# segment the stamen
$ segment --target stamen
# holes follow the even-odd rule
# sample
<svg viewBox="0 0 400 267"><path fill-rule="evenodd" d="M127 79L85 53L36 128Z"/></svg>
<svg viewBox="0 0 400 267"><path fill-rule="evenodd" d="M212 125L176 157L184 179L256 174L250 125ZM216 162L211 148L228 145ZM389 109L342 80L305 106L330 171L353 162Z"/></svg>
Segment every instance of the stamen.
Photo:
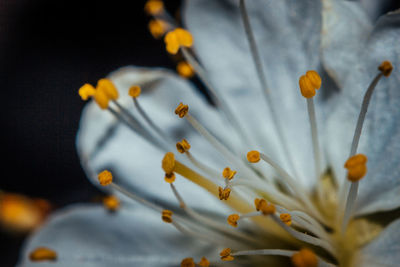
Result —
<svg viewBox="0 0 400 267"><path fill-rule="evenodd" d="M98 179L100 183L102 186L106 186L111 184L113 180L112 173L107 170L105 170L98 174Z"/></svg>
<svg viewBox="0 0 400 267"><path fill-rule="evenodd" d="M223 189L222 187L218 187L219 195L219 199L222 200L228 200L231 192L231 190L232 189L228 188Z"/></svg>
<svg viewBox="0 0 400 267"><path fill-rule="evenodd" d="M195 267L195 264L193 258L186 258L182 260L181 263L181 267Z"/></svg>
<svg viewBox="0 0 400 267"><path fill-rule="evenodd" d="M233 256L247 256L264 255L281 256L292 257L293 254L297 252L297 251L288 250L274 249L261 249L257 250L254 250L238 251L230 254Z"/></svg>
<svg viewBox="0 0 400 267"><path fill-rule="evenodd" d="M96 91L94 87L92 85L88 84L84 84L79 90L78 92L82 100L86 101L87 100L94 95Z"/></svg>
<svg viewBox="0 0 400 267"><path fill-rule="evenodd" d="M182 103L181 102L175 110L175 114L176 114L181 118L185 117L187 114L189 110L189 109L188 105L185 105Z"/></svg>
<svg viewBox="0 0 400 267"><path fill-rule="evenodd" d="M290 214L288 213L283 213L281 214L280 215L280 220L288 226L291 226L292 222L292 219Z"/></svg>
<svg viewBox="0 0 400 267"><path fill-rule="evenodd" d="M197 264L200 265L202 267L208 267L210 266L210 262L209 261L206 257L202 257L201 261Z"/></svg>
<svg viewBox="0 0 400 267"><path fill-rule="evenodd" d="M168 210L163 210L162 213L162 220L167 223L172 223L173 221L172 217L173 213L172 211Z"/></svg>
<svg viewBox="0 0 400 267"><path fill-rule="evenodd" d="M194 70L192 66L188 63L184 61L182 61L178 63L176 69L179 75L184 78L192 78L194 75Z"/></svg>
<svg viewBox="0 0 400 267"><path fill-rule="evenodd" d="M224 169L222 173L222 176L226 179L231 180L233 179L237 172L232 170L228 167L224 168Z"/></svg>
<svg viewBox="0 0 400 267"><path fill-rule="evenodd" d="M169 53L173 54L177 53L180 47L191 47L193 44L193 38L190 32L184 29L180 28L176 28L165 35L164 41L166 45L166 49Z"/></svg>
<svg viewBox="0 0 400 267"><path fill-rule="evenodd" d="M228 224L234 227L237 227L238 225L237 221L241 218L240 217L238 214L231 214L233 215L229 215L227 219Z"/></svg>
<svg viewBox="0 0 400 267"><path fill-rule="evenodd" d="M186 139L182 139L182 141L176 143L176 147L179 153L183 153L188 152L191 147L189 143Z"/></svg>
<svg viewBox="0 0 400 267"><path fill-rule="evenodd" d="M129 96L134 97L132 98L136 98L140 96L141 92L141 87L137 85L133 85L135 86L131 86L128 92Z"/></svg>
<svg viewBox="0 0 400 267"><path fill-rule="evenodd" d="M252 150L254 151L249 151L247 154L247 160L252 163L256 163L260 161L260 153L258 151Z"/></svg>
<svg viewBox="0 0 400 267"><path fill-rule="evenodd" d="M231 250L230 248L226 248L224 249L220 252L221 260L226 261L230 261L234 260L234 258L231 254Z"/></svg>
<svg viewBox="0 0 400 267"><path fill-rule="evenodd" d="M294 266L295 267L317 267L318 265L318 259L314 252L306 248L303 248L298 252L294 254L293 255L291 258L292 263Z"/></svg>
<svg viewBox="0 0 400 267"><path fill-rule="evenodd" d="M119 200L116 196L112 195L111 195L103 198L103 204L106 209L111 212L114 212L119 209L120 205L120 201Z"/></svg>
<svg viewBox="0 0 400 267"><path fill-rule="evenodd" d="M30 253L29 257L31 261L55 261L57 258L57 253L53 250L49 248L43 247L38 247Z"/></svg>
<svg viewBox="0 0 400 267"><path fill-rule="evenodd" d="M152 36L156 39L160 39L166 32L170 27L169 26L165 21L158 19L153 19L152 21L151 19L148 25L148 28Z"/></svg>
<svg viewBox="0 0 400 267"><path fill-rule="evenodd" d="M152 15L154 16L159 14L163 12L164 8L164 6L163 1L159 0L148 0L145 5L144 9L147 14Z"/></svg>
<svg viewBox="0 0 400 267"><path fill-rule="evenodd" d="M270 95L270 90L267 83L263 66L260 54L256 43L244 0L240 0L239 4L241 15L243 22L246 35L248 41L250 46L250 50L261 86L263 92L273 121L279 140L282 145L283 151L290 165L294 175L297 177L299 176L295 166L294 161L291 154L284 136L282 127L279 120L274 103L269 95Z"/></svg>

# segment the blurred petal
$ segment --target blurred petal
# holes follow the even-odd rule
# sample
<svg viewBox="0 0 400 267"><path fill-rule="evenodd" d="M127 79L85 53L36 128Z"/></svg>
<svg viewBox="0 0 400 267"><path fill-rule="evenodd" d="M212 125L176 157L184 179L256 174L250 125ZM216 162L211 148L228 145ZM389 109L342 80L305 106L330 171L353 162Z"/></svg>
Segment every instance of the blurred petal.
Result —
<svg viewBox="0 0 400 267"><path fill-rule="evenodd" d="M28 241L25 245L19 265L20 267L33 266L49 266L66 267L75 266L90 267L113 266L117 267L134 266L178 266L181 260L186 257L193 257L198 259L209 254L212 248L209 244L198 242L187 237L176 230L172 225L162 222L161 215L151 210L136 206L129 211L123 208L114 213L107 212L103 207L91 205L81 205L68 208L56 214L34 235ZM48 247L57 252L57 260L53 262L30 262L29 253L38 247Z"/></svg>
<svg viewBox="0 0 400 267"><path fill-rule="evenodd" d="M319 65L320 57L321 6L320 1L288 1L246 1L248 12L265 69L268 83L272 92L270 96L275 104L277 113L283 127L288 146L294 156L295 164L302 173L303 182L307 184L313 183L314 172L310 129L305 99L299 93L298 78L310 69L321 70ZM281 145L276 134L265 99L263 95L250 52L239 11L238 1L227 0L223 1L203 0L186 1L185 21L195 40L194 44L196 53L209 75L211 81L231 106L233 111L260 149L289 169L287 159L284 158ZM328 100L322 96L330 92L329 83L324 80L320 95L316 98L319 103ZM323 118L323 105L317 105L317 116Z"/></svg>
<svg viewBox="0 0 400 267"><path fill-rule="evenodd" d="M375 20L384 13L384 11L388 9L394 1L390 0L378 0L380 1L372 0L359 0L360 3L366 11L367 12L371 19Z"/></svg>
<svg viewBox="0 0 400 267"><path fill-rule="evenodd" d="M400 220L396 220L386 227L384 231L380 233L380 235L367 246L361 250L359 257L359 261L357 262L357 266L373 267L392 266L398 266L400 259Z"/></svg>
<svg viewBox="0 0 400 267"><path fill-rule="evenodd" d="M340 1L332 0L323 0L323 24L321 38L322 63L325 69L338 85L342 89L345 80L349 74L349 70L357 61L362 51L360 48L364 45L372 28L371 20L357 2Z"/></svg>
<svg viewBox="0 0 400 267"><path fill-rule="evenodd" d="M109 112L100 110L93 101L87 105L82 115L77 141L77 148L84 167L89 177L94 178L94 183L98 184L94 174L107 168L114 173L117 183L137 192L145 194L163 201L175 201L168 184L164 182L164 174L161 168L161 161L165 152L161 147L155 147L123 124L118 122ZM159 127L172 137L173 143L169 143L170 151L176 151L175 143L185 137L191 144L193 155L199 155L201 159L212 166L218 166L222 170L226 165L215 151L185 121L174 114L174 110L180 101L189 104L190 112L207 126L224 125L215 110L185 81L168 71L162 70L151 70L142 68L126 67L111 74L110 78L115 84L121 96L118 101L122 104L146 125L134 107L132 99L128 95L128 91L131 85L142 85L142 93L138 99L142 107ZM214 200L208 193L182 178L177 178L176 185L189 205L206 208L223 206L219 201ZM179 160L185 161L185 158L178 153L174 153ZM219 131L228 130L229 128L220 127Z"/></svg>
<svg viewBox="0 0 400 267"><path fill-rule="evenodd" d="M357 214L394 209L400 206L400 168L398 152L400 148L400 114L399 110L400 102L400 93L398 89L400 84L400 74L399 70L400 62L400 49L399 45L400 29L400 14L398 12L386 15L379 20L365 47L363 55L352 69L351 77L346 81L344 94L338 100L338 107L330 119L327 130L329 138L328 146L329 158L335 174L341 184L345 176L343 165L349 154L352 139L363 96L369 84L378 72L377 68L383 60L390 60L394 67L391 77L383 77L375 91L370 104L359 145L358 152L368 155L368 174L360 183Z"/></svg>

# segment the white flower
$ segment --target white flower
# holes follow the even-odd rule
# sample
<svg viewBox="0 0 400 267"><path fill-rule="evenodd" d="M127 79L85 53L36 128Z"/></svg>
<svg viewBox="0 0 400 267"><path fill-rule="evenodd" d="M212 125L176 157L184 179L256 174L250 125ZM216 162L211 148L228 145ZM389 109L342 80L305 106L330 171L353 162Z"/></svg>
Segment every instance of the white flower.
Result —
<svg viewBox="0 0 400 267"><path fill-rule="evenodd" d="M186 25L194 37L194 47L189 39L184 40L181 50L211 92L215 105L211 105L189 82L166 70L131 67L122 68L109 76L120 94L117 102L109 102L109 112L101 110L93 100L84 110L77 142L78 151L87 174L98 184L96 174L108 168L115 177L110 189L116 189L124 201L122 208L112 215L99 206L89 205L72 207L56 215L27 244L20 266L30 266L29 253L37 247L48 247L58 252L57 260L48 266L177 266L185 257L192 257L198 263L203 255L214 264L229 263L220 261L218 253L225 248L233 249L223 259L233 255L232 265L286 266L291 262L296 266L314 266L314 255L320 266L396 266L400 260L400 223L398 211L400 204L400 127L399 121L400 91L400 75L397 69L400 61L400 12L394 12L381 17L374 26L357 3L335 0L246 1L247 13L241 1L190 0L186 2L184 13ZM343 166L350 156L360 152L368 157L368 172L362 180L349 182L347 171ZM310 70L315 70L322 76L322 86L314 98L305 99L299 92L299 78ZM360 134L356 129L358 117L366 111L361 105L368 87L375 88L364 123L358 147L352 137ZM165 153L174 149L174 144L184 138L191 144L190 153L175 153L176 161L164 162L164 170L159 165ZM249 165L245 154L251 150L260 151L262 161ZM180 119L173 112L180 102L189 106L189 114ZM393 74L380 73L377 69L385 59L394 65ZM264 198L276 206L262 206L258 213L253 203L255 198ZM141 95L133 100L127 93L134 84L142 87ZM223 190L232 190L226 200L218 200L218 186ZM164 182L164 171L170 176L174 173L176 181L171 185ZM366 167L364 162L358 166L356 178L362 178ZM225 182L221 174L226 165L238 173L234 174L227 170ZM106 94L94 97L106 108L101 99L115 99ZM175 213L163 212L163 219L173 224L162 223L161 216L162 209L172 209ZM131 197L148 208L131 203ZM168 19L163 12L156 12L158 17Z"/></svg>

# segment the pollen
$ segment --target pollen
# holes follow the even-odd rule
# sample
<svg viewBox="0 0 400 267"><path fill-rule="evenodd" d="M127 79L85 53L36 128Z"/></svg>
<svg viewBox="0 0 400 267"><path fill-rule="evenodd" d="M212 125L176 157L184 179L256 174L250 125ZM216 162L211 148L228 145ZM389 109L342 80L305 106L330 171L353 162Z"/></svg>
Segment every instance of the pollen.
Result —
<svg viewBox="0 0 400 267"><path fill-rule="evenodd" d="M189 143L186 139L182 139L182 141L176 143L176 147L179 153L184 153L188 151L191 147Z"/></svg>
<svg viewBox="0 0 400 267"><path fill-rule="evenodd" d="M164 177L165 182L169 183L173 183L176 179L175 173L171 172L172 173L166 173Z"/></svg>
<svg viewBox="0 0 400 267"><path fill-rule="evenodd" d="M108 99L109 100L117 100L119 96L118 92L115 86L112 82L111 80L103 78L98 81L96 89L98 91L100 91L104 93Z"/></svg>
<svg viewBox="0 0 400 267"><path fill-rule="evenodd" d="M290 226L292 223L291 215L287 213L284 213L280 214L280 220L288 226Z"/></svg>
<svg viewBox="0 0 400 267"><path fill-rule="evenodd" d="M102 186L106 186L112 183L113 179L112 173L110 172L111 171L105 170L98 174L98 179L100 183Z"/></svg>
<svg viewBox="0 0 400 267"><path fill-rule="evenodd" d="M151 34L155 39L159 39L160 38L165 34L167 27L166 23L164 21L156 19L152 20L151 20L148 25L148 28Z"/></svg>
<svg viewBox="0 0 400 267"><path fill-rule="evenodd" d="M206 257L202 257L201 261L198 263L199 266L204 267L208 267L210 266L210 262L209 261Z"/></svg>
<svg viewBox="0 0 400 267"><path fill-rule="evenodd" d="M152 15L157 15L163 12L164 6L163 1L159 0L149 0L145 5L144 9L147 14Z"/></svg>
<svg viewBox="0 0 400 267"><path fill-rule="evenodd" d="M169 174L173 172L175 167L175 157L173 153L171 152L167 152L164 157L162 161L162 169L163 169L165 173Z"/></svg>
<svg viewBox="0 0 400 267"><path fill-rule="evenodd" d="M306 75L301 76L299 80L299 84L301 93L305 98L310 98L316 95L316 90L318 90L321 86L321 82L322 84L321 78L317 72L313 70L309 71L307 71Z"/></svg>
<svg viewBox="0 0 400 267"><path fill-rule="evenodd" d="M188 63L186 61L182 61L178 63L176 69L179 75L185 78L192 78L194 75L194 70L192 66Z"/></svg>
<svg viewBox="0 0 400 267"><path fill-rule="evenodd" d="M276 211L276 206L271 203L267 203L267 201L263 199L258 199L257 197L254 201L255 206L257 211L260 211L264 214L262 215L267 215L274 214Z"/></svg>
<svg viewBox="0 0 400 267"><path fill-rule="evenodd" d="M256 163L260 161L260 153L258 151L254 150L247 152L247 160L252 163Z"/></svg>
<svg viewBox="0 0 400 267"><path fill-rule="evenodd" d="M130 96L134 98L136 98L140 96L141 92L141 87L137 85L133 85L135 86L131 86L128 93L129 95Z"/></svg>
<svg viewBox="0 0 400 267"><path fill-rule="evenodd" d="M348 175L347 176L348 180L352 182L356 182L363 178L366 174L367 172L367 168L366 164L367 162L367 158L365 155L361 154L357 154L349 158L346 162L344 166L348 171Z"/></svg>
<svg viewBox="0 0 400 267"><path fill-rule="evenodd" d="M167 33L164 38L164 41L166 45L166 49L169 53L173 54L177 53L180 47L191 47L193 44L193 38L190 32L186 30L181 28L178 28L174 30Z"/></svg>
<svg viewBox="0 0 400 267"><path fill-rule="evenodd" d="M230 261L234 260L234 258L231 254L231 250L230 248L226 248L224 249L220 252L221 260L226 261Z"/></svg>
<svg viewBox="0 0 400 267"><path fill-rule="evenodd" d="M167 223L172 223L173 220L172 219L173 212L169 210L163 210L162 213L162 220Z"/></svg>
<svg viewBox="0 0 400 267"><path fill-rule="evenodd" d="M389 77L393 69L393 67L390 61L383 61L379 67L378 66L378 70L382 72L382 73L385 77Z"/></svg>
<svg viewBox="0 0 400 267"><path fill-rule="evenodd" d="M228 224L234 227L237 227L238 225L237 221L241 218L240 217L238 214L232 214L228 216L227 220Z"/></svg>
<svg viewBox="0 0 400 267"><path fill-rule="evenodd" d="M230 188L226 188L224 189L221 187L218 188L219 192L219 199L222 200L228 200L231 192L231 189Z"/></svg>
<svg viewBox="0 0 400 267"><path fill-rule="evenodd" d="M222 173L222 176L226 179L232 180L233 179L237 172L232 170L228 167L224 168L224 169Z"/></svg>
<svg viewBox="0 0 400 267"><path fill-rule="evenodd" d="M38 247L30 253L29 257L31 261L55 261L57 258L57 254L54 250L44 247Z"/></svg>
<svg viewBox="0 0 400 267"><path fill-rule="evenodd" d="M90 84L84 84L79 90L78 92L82 100L86 101L87 100L91 97L94 96L96 91L94 87Z"/></svg>
<svg viewBox="0 0 400 267"><path fill-rule="evenodd" d="M298 252L294 254L293 255L291 258L292 263L294 267L317 267L318 265L318 259L314 252L308 249L304 248L305 249L302 249Z"/></svg>
<svg viewBox="0 0 400 267"><path fill-rule="evenodd" d="M175 114L176 114L181 118L183 118L188 113L189 109L188 105L185 105L182 103L181 102L175 110Z"/></svg>
<svg viewBox="0 0 400 267"><path fill-rule="evenodd" d="M106 209L112 212L114 212L119 209L120 205L120 200L115 196L111 195L103 198L103 204Z"/></svg>

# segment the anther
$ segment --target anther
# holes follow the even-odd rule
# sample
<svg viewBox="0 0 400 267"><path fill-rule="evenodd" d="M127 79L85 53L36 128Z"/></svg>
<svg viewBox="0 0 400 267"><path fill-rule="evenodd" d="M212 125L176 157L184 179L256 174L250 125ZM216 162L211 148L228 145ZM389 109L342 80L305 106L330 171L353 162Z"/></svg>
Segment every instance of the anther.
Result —
<svg viewBox="0 0 400 267"><path fill-rule="evenodd" d="M383 61L379 67L378 66L378 70L382 72L382 73L385 77L389 77L393 69L393 67L390 61Z"/></svg>
<svg viewBox="0 0 400 267"><path fill-rule="evenodd" d="M290 226L292 223L291 215L287 213L284 213L280 214L280 220L287 225Z"/></svg>
<svg viewBox="0 0 400 267"><path fill-rule="evenodd" d="M311 98L316 95L316 90L320 89L321 83L321 79L319 75L316 71L310 70L312 71L307 71L306 75L301 76L299 80L299 84L301 93L305 98Z"/></svg>
<svg viewBox="0 0 400 267"><path fill-rule="evenodd" d="M176 179L175 173L171 172L172 173L165 173L165 174L164 178L165 182L169 183L173 183Z"/></svg>
<svg viewBox="0 0 400 267"><path fill-rule="evenodd" d="M111 195L103 198L103 204L106 209L112 212L114 212L119 209L120 205L120 201L119 200L116 196Z"/></svg>
<svg viewBox="0 0 400 267"><path fill-rule="evenodd" d="M163 210L162 213L162 220L167 223L172 223L173 219L172 218L173 212L169 210Z"/></svg>
<svg viewBox="0 0 400 267"><path fill-rule="evenodd" d="M260 161L260 153L258 151L254 150L253 151L249 151L247 154L247 160L252 163L256 163Z"/></svg>
<svg viewBox="0 0 400 267"><path fill-rule="evenodd" d="M84 84L79 90L78 92L82 100L86 101L87 100L94 95L96 91L94 87L90 84Z"/></svg>
<svg viewBox="0 0 400 267"><path fill-rule="evenodd" d="M54 250L44 247L41 247L37 248L30 253L29 257L31 261L43 261L48 260L53 261L57 259L57 254Z"/></svg>
<svg viewBox="0 0 400 267"><path fill-rule="evenodd" d="M178 63L176 69L179 75L185 78L192 78L194 75L194 70L192 66L188 63L184 61L182 61Z"/></svg>
<svg viewBox="0 0 400 267"><path fill-rule="evenodd" d="M162 161L162 168L166 174L167 172L168 174L173 172L175 167L175 157L173 153L171 152L167 152L164 157Z"/></svg>
<svg viewBox="0 0 400 267"><path fill-rule="evenodd" d="M145 5L144 9L147 14L152 15L156 15L160 14L163 11L164 7L163 1L159 0L149 0Z"/></svg>
<svg viewBox="0 0 400 267"><path fill-rule="evenodd" d="M106 94L102 91L96 90L95 94L94 95L94 99L95 101L101 109L108 109L109 99Z"/></svg>
<svg viewBox="0 0 400 267"><path fill-rule="evenodd" d="M113 179L112 173L107 170L105 170L98 174L98 179L100 183L102 186L106 186L112 183Z"/></svg>
<svg viewBox="0 0 400 267"><path fill-rule="evenodd" d="M241 218L240 217L238 214L232 214L228 216L227 220L228 224L234 227L237 227L238 225L237 221Z"/></svg>
<svg viewBox="0 0 400 267"><path fill-rule="evenodd" d="M187 140L186 139L182 139L182 141L176 143L176 147L179 153L184 153L188 151L191 147Z"/></svg>
<svg viewBox="0 0 400 267"><path fill-rule="evenodd" d="M181 267L195 267L195 264L193 258L184 258L181 262Z"/></svg>
<svg viewBox="0 0 400 267"><path fill-rule="evenodd" d="M181 102L175 110L175 114L176 114L181 118L182 118L188 113L189 109L188 105L185 105L182 103Z"/></svg>
<svg viewBox="0 0 400 267"><path fill-rule="evenodd" d="M134 98L136 98L140 96L141 92L141 87L137 85L133 85L135 86L131 86L128 93L129 95L130 96Z"/></svg>
<svg viewBox="0 0 400 267"><path fill-rule="evenodd" d="M162 37L165 33L167 28L166 24L167 23L161 20L155 19L153 20L151 20L148 25L148 28L150 32L155 39L158 39Z"/></svg>
<svg viewBox="0 0 400 267"><path fill-rule="evenodd" d="M318 259L314 252L308 249L304 248L305 249L302 249L298 252L294 254L293 255L291 258L292 264L296 267L317 267L318 265Z"/></svg>
<svg viewBox="0 0 400 267"><path fill-rule="evenodd" d="M271 203L268 204L266 200L262 199L260 199L256 198L254 201L255 206L257 211L260 211L264 214L262 215L267 215L274 214L276 211L276 206Z"/></svg>
<svg viewBox="0 0 400 267"><path fill-rule="evenodd" d="M352 182L356 182L363 178L366 174L367 172L366 161L367 163L367 158L365 155L361 154L356 154L348 159L345 164L344 167L348 170L348 174L347 176L348 180Z"/></svg>
<svg viewBox="0 0 400 267"><path fill-rule="evenodd" d="M226 188L224 189L221 187L218 188L219 192L219 199L222 200L228 200L229 196L230 196L231 190L230 188Z"/></svg>
<svg viewBox="0 0 400 267"><path fill-rule="evenodd" d="M104 93L109 100L117 100L119 96L118 92L115 86L112 82L111 80L103 78L99 80L96 87L96 91L100 91Z"/></svg>
<svg viewBox="0 0 400 267"><path fill-rule="evenodd" d="M226 179L232 180L233 179L237 172L232 170L228 167L224 168L224 169L222 173L222 176Z"/></svg>
<svg viewBox="0 0 400 267"><path fill-rule="evenodd" d="M201 261L197 264L200 265L202 267L208 267L210 266L210 262L209 261L206 257L202 257Z"/></svg>
<svg viewBox="0 0 400 267"><path fill-rule="evenodd" d="M169 53L173 54L177 53L180 47L191 47L193 44L193 38L190 32L181 28L178 28L174 30L167 33L164 38L164 41L166 45L166 49Z"/></svg>
<svg viewBox="0 0 400 267"><path fill-rule="evenodd" d="M234 258L231 254L231 250L230 248L226 248L224 249L220 252L221 260L226 261L230 261L234 260Z"/></svg>

